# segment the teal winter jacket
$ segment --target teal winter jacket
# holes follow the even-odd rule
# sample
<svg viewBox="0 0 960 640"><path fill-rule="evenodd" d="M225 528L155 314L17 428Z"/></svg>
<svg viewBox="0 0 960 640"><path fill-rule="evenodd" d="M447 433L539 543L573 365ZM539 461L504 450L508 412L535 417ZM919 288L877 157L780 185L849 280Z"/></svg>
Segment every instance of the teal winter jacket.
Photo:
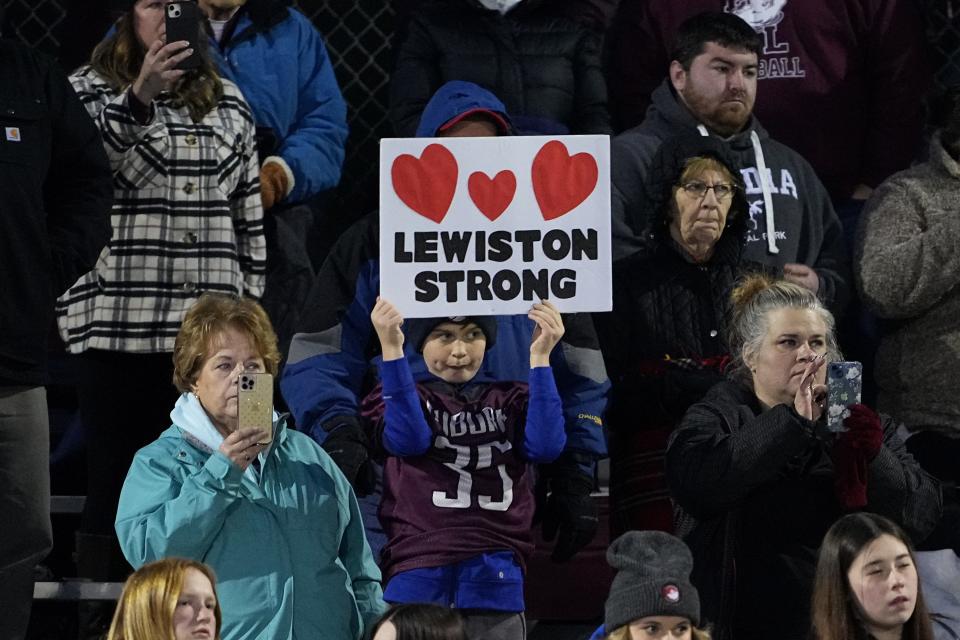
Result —
<svg viewBox="0 0 960 640"><path fill-rule="evenodd" d="M260 455L262 473L256 473L252 467L244 473L210 443L211 424L195 396L184 393L172 414L175 424L137 453L123 485L115 528L125 557L135 567L169 556L192 558L210 564L217 576L217 588L223 615L222 640L265 638L272 640L358 640L385 609L380 582L381 576L367 543L355 495L336 465L310 437L286 428L282 419L276 421L274 444Z"/></svg>

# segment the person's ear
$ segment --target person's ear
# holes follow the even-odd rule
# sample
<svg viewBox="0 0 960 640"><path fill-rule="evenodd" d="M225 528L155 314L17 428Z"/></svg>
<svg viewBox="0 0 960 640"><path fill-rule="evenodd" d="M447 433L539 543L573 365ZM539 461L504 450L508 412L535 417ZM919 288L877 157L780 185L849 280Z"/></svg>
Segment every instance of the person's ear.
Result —
<svg viewBox="0 0 960 640"><path fill-rule="evenodd" d="M198 382L200 375L200 370L196 371L192 381L190 381L189 386L190 393L197 397L198 386Z"/></svg>
<svg viewBox="0 0 960 640"><path fill-rule="evenodd" d="M669 78L674 88L679 94L685 87L687 79L687 72L679 61L675 60L671 62L669 69Z"/></svg>

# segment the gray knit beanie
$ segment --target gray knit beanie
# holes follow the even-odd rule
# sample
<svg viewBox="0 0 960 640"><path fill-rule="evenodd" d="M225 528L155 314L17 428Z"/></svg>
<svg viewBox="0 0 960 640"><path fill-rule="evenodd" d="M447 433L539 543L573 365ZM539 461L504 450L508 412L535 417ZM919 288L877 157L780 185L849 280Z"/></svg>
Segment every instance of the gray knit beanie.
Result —
<svg viewBox="0 0 960 640"><path fill-rule="evenodd" d="M607 633L640 618L658 615L688 618L694 626L699 626L700 608L698 593L690 582L693 560L688 547L678 538L661 531L629 531L613 541L607 551L607 561L617 572L612 584L605 608L605 628Z"/></svg>

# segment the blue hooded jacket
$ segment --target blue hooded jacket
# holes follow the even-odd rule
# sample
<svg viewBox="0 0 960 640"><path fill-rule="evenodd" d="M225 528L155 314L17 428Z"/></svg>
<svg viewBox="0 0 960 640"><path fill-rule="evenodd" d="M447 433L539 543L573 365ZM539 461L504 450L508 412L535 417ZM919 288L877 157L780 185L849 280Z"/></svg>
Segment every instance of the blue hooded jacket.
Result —
<svg viewBox="0 0 960 640"><path fill-rule="evenodd" d="M369 317L379 292L379 243L378 214L372 213L351 227L335 245L319 273L304 305L280 383L283 395L301 428L322 443L329 431L346 424L359 424L359 402L375 383L379 345ZM594 460L607 455L602 420L610 384L604 367L592 321L588 314L565 314L565 335L551 355L551 364L563 403L567 438L566 454L591 473ZM498 316L497 343L487 351L482 367L475 378L478 382L511 380L526 381L529 374L529 344L535 324L524 315ZM417 135L434 136L449 121L472 111L495 112L512 128L502 103L494 95L471 82L451 81L440 88L425 108ZM430 378L422 357L406 344L410 366L416 381Z"/></svg>
<svg viewBox="0 0 960 640"><path fill-rule="evenodd" d="M346 119L347 110L322 38L310 21L300 12L288 6L290 0L248 0L237 19L231 35L222 48L211 39L210 54L222 76L238 85L251 108L258 131L258 143L263 146L265 138L270 137L276 148L266 150L267 154L281 157L292 172L294 183L286 201L296 203L336 186L340 179L348 130Z"/></svg>

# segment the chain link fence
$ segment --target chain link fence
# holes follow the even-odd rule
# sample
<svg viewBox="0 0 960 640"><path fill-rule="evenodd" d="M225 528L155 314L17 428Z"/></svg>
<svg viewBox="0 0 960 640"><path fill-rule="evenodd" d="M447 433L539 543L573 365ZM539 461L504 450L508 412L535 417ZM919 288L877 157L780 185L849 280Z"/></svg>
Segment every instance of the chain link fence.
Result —
<svg viewBox="0 0 960 640"><path fill-rule="evenodd" d="M960 86L960 0L926 0L925 11L927 26L927 40L930 46L930 52L935 72L935 86L939 89Z"/></svg>
<svg viewBox="0 0 960 640"><path fill-rule="evenodd" d="M32 46L53 55L57 55L59 48L59 42L56 35L65 16L65 5L57 0L0 0L0 7L6 9L2 26L4 36L15 37Z"/></svg>
<svg viewBox="0 0 960 640"><path fill-rule="evenodd" d="M297 5L314 23L324 37L333 60L336 74L349 107L350 135L342 183L333 208L344 224L376 207L378 140L391 134L387 116L387 85L392 62L391 46L397 19L391 3L386 0L298 0ZM64 16L72 3L80 9L74 12L82 19L89 11L90 0L0 0L0 5L7 8L4 32L55 56L60 55L61 40L70 32L64 23ZM935 70L936 89L960 85L960 0L920 0L927 21L926 38ZM84 24L78 29L101 28Z"/></svg>
<svg viewBox="0 0 960 640"><path fill-rule="evenodd" d="M391 135L387 115L387 84L392 63L390 46L395 28L394 11L387 0L301 0L297 5L314 23L323 36L334 64L335 72L347 103L350 132L342 181L331 210L339 220L337 231L377 206L378 139ZM101 7L91 8L89 0L0 0L0 6L6 8L3 32L62 60L68 67L80 63L84 58L67 62L61 54L63 41L74 37L73 29L93 30L92 34L105 32L109 23L100 20L108 14ZM71 21L84 20L84 24L68 27L64 20L69 11Z"/></svg>
<svg viewBox="0 0 960 640"><path fill-rule="evenodd" d="M350 129L343 180L338 191L341 217L347 220L360 216L378 206L378 140L393 135L387 119L388 98L387 90L392 61L391 44L395 27L395 16L387 0L303 0L297 5L313 22L323 36L334 63L335 72L349 110L348 117Z"/></svg>

